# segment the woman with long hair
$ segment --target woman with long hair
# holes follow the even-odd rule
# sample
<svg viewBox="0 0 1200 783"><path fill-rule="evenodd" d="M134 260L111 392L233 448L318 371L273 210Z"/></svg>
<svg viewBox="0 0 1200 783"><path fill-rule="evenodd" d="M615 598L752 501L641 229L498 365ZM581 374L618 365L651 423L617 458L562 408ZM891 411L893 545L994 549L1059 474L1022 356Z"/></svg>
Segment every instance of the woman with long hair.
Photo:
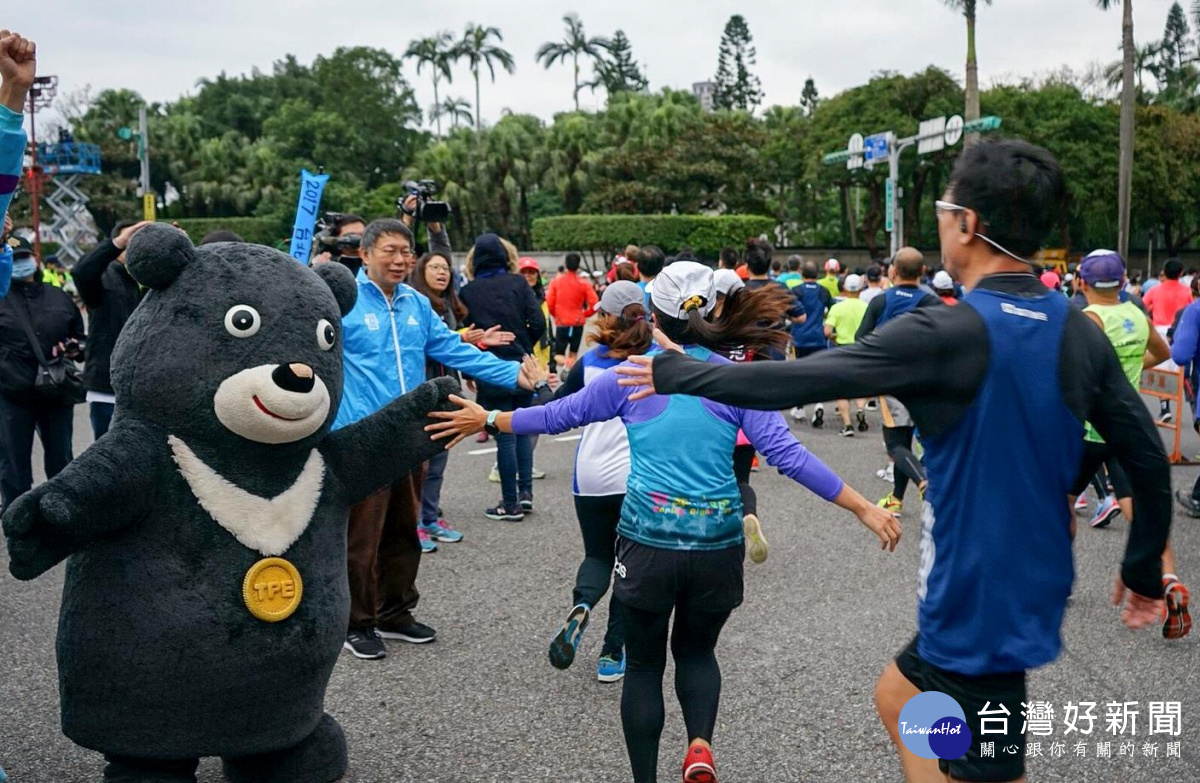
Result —
<svg viewBox="0 0 1200 783"><path fill-rule="evenodd" d="M463 325L468 316L467 308L458 297L450 259L441 254L426 253L419 260L409 280L409 285L428 298L433 309L452 331L458 331L464 341L484 349L490 346L507 345L513 341L514 335L496 326L488 330L468 329ZM463 539L462 533L453 529L442 513L440 505L441 493L449 452L444 451L429 460L422 488L421 514L418 532L424 554L437 551L437 542L456 543ZM432 358L426 358L426 380L446 376L458 377L458 373Z"/></svg>
<svg viewBox="0 0 1200 783"><path fill-rule="evenodd" d="M769 463L822 498L854 513L890 550L901 535L897 519L865 499L795 440L778 412L751 411L695 397L647 395L635 400L619 385L615 366L578 392L543 406L511 412L489 411L463 398L451 398L462 410L430 414L439 421L426 428L453 444L481 428L522 433L556 433L595 422L621 418L630 443L630 473L618 527L614 594L621 605L626 637L626 673L620 710L635 783L656 781L659 742L665 719L661 690L671 621L670 648L676 664L676 687L690 741L683 767L683 781L698 783L716 781L711 745L722 681L714 650L722 627L743 598L743 510L731 460L739 427ZM690 355L716 364L728 361L714 352L734 345L760 351L787 339L787 334L772 327L786 311L766 306L768 300L750 297L715 321L708 320L716 298L712 270L696 262L675 262L655 278L650 294L655 323Z"/></svg>

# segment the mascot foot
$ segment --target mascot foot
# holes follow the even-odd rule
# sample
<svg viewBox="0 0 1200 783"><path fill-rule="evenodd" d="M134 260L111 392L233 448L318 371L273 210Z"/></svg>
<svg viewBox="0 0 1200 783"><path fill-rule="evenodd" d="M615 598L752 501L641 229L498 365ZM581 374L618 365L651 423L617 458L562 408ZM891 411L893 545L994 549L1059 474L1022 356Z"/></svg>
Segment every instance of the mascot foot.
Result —
<svg viewBox="0 0 1200 783"><path fill-rule="evenodd" d="M223 760L224 773L232 783L332 783L342 777L348 766L347 744L342 728L331 716L325 714L313 732L305 739L293 747L267 753Z"/></svg>
<svg viewBox="0 0 1200 783"><path fill-rule="evenodd" d="M122 756L106 755L106 765L103 778L104 783L196 783L195 773L200 759L164 760L142 759Z"/></svg>

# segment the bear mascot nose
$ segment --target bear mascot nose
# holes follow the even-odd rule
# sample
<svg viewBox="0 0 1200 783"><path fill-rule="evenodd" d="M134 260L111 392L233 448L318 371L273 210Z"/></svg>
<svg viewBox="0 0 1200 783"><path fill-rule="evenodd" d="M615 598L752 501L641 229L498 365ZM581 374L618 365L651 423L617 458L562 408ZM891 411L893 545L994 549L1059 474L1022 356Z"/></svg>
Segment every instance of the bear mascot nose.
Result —
<svg viewBox="0 0 1200 783"><path fill-rule="evenodd" d="M307 365L302 363L280 364L272 373L272 379L276 385L285 390L298 393L307 393L313 390L315 383L315 372Z"/></svg>

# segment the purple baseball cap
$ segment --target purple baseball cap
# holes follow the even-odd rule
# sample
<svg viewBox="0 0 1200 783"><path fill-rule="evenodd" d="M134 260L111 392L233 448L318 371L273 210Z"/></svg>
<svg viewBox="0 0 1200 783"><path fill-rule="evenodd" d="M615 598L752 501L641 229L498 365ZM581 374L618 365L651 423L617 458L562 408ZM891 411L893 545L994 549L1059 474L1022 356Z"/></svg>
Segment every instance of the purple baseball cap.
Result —
<svg viewBox="0 0 1200 783"><path fill-rule="evenodd" d="M1078 268L1078 273L1090 286L1100 289L1109 289L1119 287L1125 275L1125 265L1119 254L1113 251L1104 249L1094 251L1085 257Z"/></svg>

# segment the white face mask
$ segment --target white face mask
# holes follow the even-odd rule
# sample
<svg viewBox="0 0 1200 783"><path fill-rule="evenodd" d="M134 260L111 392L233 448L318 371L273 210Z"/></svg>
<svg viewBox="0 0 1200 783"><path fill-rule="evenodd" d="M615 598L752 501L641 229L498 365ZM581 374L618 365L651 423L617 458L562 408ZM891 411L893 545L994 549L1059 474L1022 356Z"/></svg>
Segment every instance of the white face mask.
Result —
<svg viewBox="0 0 1200 783"><path fill-rule="evenodd" d="M32 257L26 257L13 261L12 274L12 279L21 280L33 276L37 270L37 261Z"/></svg>

